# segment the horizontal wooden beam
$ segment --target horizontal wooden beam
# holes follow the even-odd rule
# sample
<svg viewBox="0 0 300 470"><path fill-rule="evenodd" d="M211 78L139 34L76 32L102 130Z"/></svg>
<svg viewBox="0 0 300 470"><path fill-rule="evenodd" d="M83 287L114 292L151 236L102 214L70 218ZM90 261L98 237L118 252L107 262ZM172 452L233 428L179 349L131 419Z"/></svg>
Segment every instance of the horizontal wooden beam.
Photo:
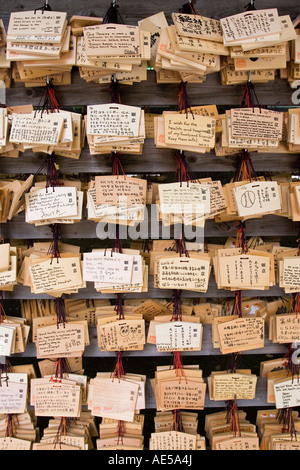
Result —
<svg viewBox="0 0 300 470"><path fill-rule="evenodd" d="M198 293L191 291L183 291L183 297L196 299L201 298L221 298L230 297L234 298L234 294L230 291L218 289L212 274L211 277L207 293ZM173 290L167 290L154 288L153 276L149 276L149 287L147 293L137 293L123 294L124 299L130 299L128 298L139 299L149 298L158 299L172 299ZM16 286L13 292L3 292L4 299L12 300L31 299L49 299L54 298L44 294L36 295L30 292L30 288L22 286ZM79 290L78 294L73 294L70 296L64 296L65 298L80 299L116 299L117 294L103 294L96 292L92 284L88 283L87 288ZM277 286L273 286L268 290L256 290L244 291L247 297L270 297L283 296L285 295L283 290Z"/></svg>
<svg viewBox="0 0 300 470"><path fill-rule="evenodd" d="M176 171L175 151L170 149L156 149L153 139L146 139L144 146L142 155L127 155L125 154L121 156L122 165L126 173L143 174L156 174L174 172ZM61 173L65 175L76 174L111 173L112 168L111 154L94 156L90 155L88 146L86 145L82 152L79 160L62 157L56 157ZM194 173L216 173L223 172L227 174L235 171L238 164L238 155L233 155L224 157L216 156L214 151L204 155L187 152L185 152L187 162ZM251 152L251 159L254 167L257 172L292 172L299 173L299 154L275 154ZM35 155L32 151L27 151L17 159L0 157L0 173L13 174L34 174L39 171L46 159L46 155L41 153ZM45 168L41 173L46 172Z"/></svg>
<svg viewBox="0 0 300 470"><path fill-rule="evenodd" d="M136 83L132 86L121 85L121 102L128 105L145 106L143 105L160 107L169 106L178 106L178 84L157 84L155 71L148 71L147 81ZM243 95L243 86L222 86L219 73L208 75L204 84L188 84L187 90L191 102L194 106L215 104L229 106L240 106ZM108 103L110 99L109 84L101 85L93 83L87 83L80 78L78 70L74 69L72 73L72 85L56 86L58 101L61 107L73 106L83 106ZM255 88L258 100L261 106L294 106L292 99L293 91L286 80L277 78L273 81L265 84L256 84ZM7 90L7 106L13 106L24 104L32 104L37 106L43 92L43 87L25 89L23 83L13 83L11 88Z"/></svg>
<svg viewBox="0 0 300 470"><path fill-rule="evenodd" d="M152 0L151 2L143 1L138 3L134 0L129 0L123 1L118 1L119 9L121 15L126 24L136 24L141 19L154 14L162 10L165 12L168 21L171 22L171 13L179 11L183 4L183 0L165 0L163 3L158 0ZM62 11L67 11L69 18L73 15L96 16L104 16L110 4L110 0L101 2L94 0L84 0L84 2L77 0L65 0L62 2L58 0L51 0L50 4L53 10ZM217 19L245 11L245 0L229 0L220 3L220 0L211 0L208 2L200 2L200 0L196 0L195 5L202 15ZM8 24L10 12L17 11L40 8L43 3L39 0L33 0L27 1L13 0L9 2L1 2L0 9L0 17L4 20L6 27ZM258 6L262 8L278 8L280 14L290 14L293 20L299 13L298 5L293 0L287 0L284 2L281 0L264 0L263 4Z"/></svg>
<svg viewBox="0 0 300 470"><path fill-rule="evenodd" d="M299 232L298 223L294 223L290 220L285 218L270 215L259 219L251 219L246 222L246 233L248 237L259 235L263 237L272 236L286 236L297 237ZM95 222L87 220L86 213L84 217L79 223L69 225L65 224L61 224L62 238L65 239L75 240L104 238L108 244L116 237L115 226L111 223L108 228L102 223L98 225ZM52 239L52 234L49 226L36 226L25 222L24 213L17 216L11 221L0 225L0 233L3 238L8 239ZM170 239L174 238L174 229L162 228L161 224L157 222L155 206L148 206L148 215L145 220L149 219L142 230L137 225L136 230L124 226L120 231L120 238L124 240L129 239L133 240L137 239ZM236 230L237 222L216 223L214 220L207 220L203 232L197 232L197 236L204 238L213 237L223 237L236 236ZM186 237L190 240L195 237L195 232L186 232Z"/></svg>

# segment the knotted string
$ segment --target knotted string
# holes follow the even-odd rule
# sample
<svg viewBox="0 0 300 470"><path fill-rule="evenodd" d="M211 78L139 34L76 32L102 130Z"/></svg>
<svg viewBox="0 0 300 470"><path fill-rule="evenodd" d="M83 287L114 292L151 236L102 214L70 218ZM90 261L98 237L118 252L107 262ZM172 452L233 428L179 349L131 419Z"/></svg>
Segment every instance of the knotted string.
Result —
<svg viewBox="0 0 300 470"><path fill-rule="evenodd" d="M124 427L124 422L120 420L118 422L118 426L117 437L118 435L117 445L123 445L124 443L124 436L125 432Z"/></svg>
<svg viewBox="0 0 300 470"><path fill-rule="evenodd" d="M49 155L48 156L45 163L47 164L47 172L46 189L50 188L54 188L58 186L60 186L60 173L58 165L56 163L56 156L53 154Z"/></svg>
<svg viewBox="0 0 300 470"><path fill-rule="evenodd" d="M181 410L175 410L173 414L173 420L172 427L171 431L182 432L184 432L182 416L182 414Z"/></svg>
<svg viewBox="0 0 300 470"><path fill-rule="evenodd" d="M184 238L183 228L182 227L182 231L181 238L174 241L174 247L176 251L176 253L178 253L180 257L190 257L189 252L187 249L186 244L186 242Z"/></svg>
<svg viewBox="0 0 300 470"><path fill-rule="evenodd" d="M151 251L150 241L149 239L145 239L143 242L142 252L145 253L150 253Z"/></svg>
<svg viewBox="0 0 300 470"><path fill-rule="evenodd" d="M42 116L44 112L51 113L55 112L60 110L59 104L56 96L56 92L55 88L53 84L53 80L52 78L49 82L47 78L47 80L46 85L44 89L44 91L39 102L37 110L35 112L35 118L39 109L41 112L41 116Z"/></svg>
<svg viewBox="0 0 300 470"><path fill-rule="evenodd" d="M248 246L246 237L245 232L245 222L240 222L238 226L237 227L237 233L236 244L237 248L241 248L241 253L244 254L248 252Z"/></svg>
<svg viewBox="0 0 300 470"><path fill-rule="evenodd" d="M241 318L243 317L242 304L242 292L240 291L235 291L234 293L235 297L234 304L233 306L231 315L234 316L238 316L236 317Z"/></svg>
<svg viewBox="0 0 300 470"><path fill-rule="evenodd" d="M117 352L117 356L114 369L112 375L112 381L116 380L114 379L118 377L119 383L122 378L123 378L125 374L123 364L122 358L123 354L122 351L118 351L120 352Z"/></svg>
<svg viewBox="0 0 300 470"><path fill-rule="evenodd" d="M60 298L55 298L55 309L57 317L57 324L58 328L62 323L65 327L66 322L66 318L64 306L64 301L62 297L58 297Z"/></svg>
<svg viewBox="0 0 300 470"><path fill-rule="evenodd" d="M253 108L257 105L260 109L260 107L257 96L255 90L254 84L252 82L250 78L245 84L244 87L244 91L243 98L241 103L241 107L244 108Z"/></svg>
<svg viewBox="0 0 300 470"><path fill-rule="evenodd" d="M54 449L56 449L57 445L59 445L61 449L62 445L62 436L66 436L68 432L70 423L70 419L65 417L62 417L60 422L56 436L53 443L54 445Z"/></svg>
<svg viewBox="0 0 300 470"><path fill-rule="evenodd" d="M255 108L255 106L261 108L256 94L254 85L252 81L251 80L251 72L249 72L249 76L247 81L244 86L244 91L242 100L241 104L241 108Z"/></svg>
<svg viewBox="0 0 300 470"><path fill-rule="evenodd" d="M182 291L180 290L175 290L173 294L172 302L173 304L173 312L171 320L173 322L182 321L182 305L181 301Z"/></svg>
<svg viewBox="0 0 300 470"><path fill-rule="evenodd" d="M295 426L293 415L293 408L284 408L286 409L282 409L278 410L276 418L280 425L281 423L282 425L282 433L290 433L292 441L293 439L297 440L297 432Z"/></svg>
<svg viewBox="0 0 300 470"><path fill-rule="evenodd" d="M194 116L192 110L191 103L186 90L187 82L184 82L182 80L179 86L179 103L178 108L180 112L184 111L186 115L191 114Z"/></svg>
<svg viewBox="0 0 300 470"><path fill-rule="evenodd" d="M8 414L7 416L6 423L5 438L9 436L10 440L16 436L16 424L15 420L18 418L11 414Z"/></svg>
<svg viewBox="0 0 300 470"><path fill-rule="evenodd" d="M59 259L61 258L59 244L60 244L61 236L61 229L60 224L53 224L49 226L52 232L52 241L49 248L48 253L49 256L51 256L51 263L52 265L53 261L55 257L57 259L57 263L59 263Z"/></svg>
<svg viewBox="0 0 300 470"><path fill-rule="evenodd" d="M152 186L152 184L151 175L147 173L146 173L144 174L143 175L143 179L147 181L147 191L151 191L150 190Z"/></svg>
<svg viewBox="0 0 300 470"><path fill-rule="evenodd" d="M177 151L174 156L177 163L177 169L176 171L177 179L180 183L181 187L183 182L185 182L189 183L189 181L191 181L195 179L193 176L192 171L187 162L186 161L186 157L183 151Z"/></svg>
<svg viewBox="0 0 300 470"><path fill-rule="evenodd" d="M238 153L238 164L234 179L234 182L244 181L248 180L252 181L253 180L257 181L257 175L254 168L252 163L250 154L249 154L248 150L244 149L239 155Z"/></svg>
<svg viewBox="0 0 300 470"><path fill-rule="evenodd" d="M125 173L120 159L121 153L117 152L112 152L111 156L112 160L112 175L117 176L117 180L122 172L123 175L125 180L126 180L126 175Z"/></svg>
<svg viewBox="0 0 300 470"><path fill-rule="evenodd" d="M182 377L183 378L184 378L186 382L186 384L188 383L184 370L184 369L181 356L181 352L177 351L174 351L173 354L174 358L173 359L173 365L176 372L176 375L179 379L179 384L181 384Z"/></svg>
<svg viewBox="0 0 300 470"><path fill-rule="evenodd" d="M116 4L116 2L112 2L110 6L103 19L103 24L119 24L119 20L122 24L125 24L123 19L119 12L119 5Z"/></svg>
<svg viewBox="0 0 300 470"><path fill-rule="evenodd" d="M115 78L117 77L113 76L110 87L111 98L110 102L112 103L119 104L121 103L120 92L120 86L119 81Z"/></svg>
<svg viewBox="0 0 300 470"><path fill-rule="evenodd" d="M60 382L63 380L64 374L69 374L71 371L69 364L66 358L60 358L56 361L55 368L55 372L53 376L51 377L50 381L53 382Z"/></svg>
<svg viewBox="0 0 300 470"><path fill-rule="evenodd" d="M227 423L230 424L230 432L232 432L234 438L235 437L241 437L241 435L239 419L238 407L235 400L229 400L227 404Z"/></svg>
<svg viewBox="0 0 300 470"><path fill-rule="evenodd" d="M37 177L41 174L42 170L47 166L48 166L48 162L49 154L46 159L39 168L34 175L33 182L33 187L37 181Z"/></svg>
<svg viewBox="0 0 300 470"><path fill-rule="evenodd" d="M240 363L240 353L239 352L228 354L227 367L228 372L232 373L236 373Z"/></svg>
<svg viewBox="0 0 300 470"><path fill-rule="evenodd" d="M123 298L122 294L118 294L117 296L117 300L116 305L114 311L115 309L119 321L125 319L123 305Z"/></svg>

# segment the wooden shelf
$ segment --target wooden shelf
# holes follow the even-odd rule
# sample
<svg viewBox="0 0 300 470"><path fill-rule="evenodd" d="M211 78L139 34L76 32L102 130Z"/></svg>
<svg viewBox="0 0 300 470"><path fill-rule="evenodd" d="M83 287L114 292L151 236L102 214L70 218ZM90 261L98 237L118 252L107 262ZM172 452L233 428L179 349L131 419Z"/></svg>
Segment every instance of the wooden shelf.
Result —
<svg viewBox="0 0 300 470"><path fill-rule="evenodd" d="M153 139L146 139L144 146L142 155L122 155L121 159L124 170L127 174L168 173L174 173L176 170L176 162L174 157L175 151L171 149L156 149ZM62 157L57 157L58 164L63 175L74 174L78 174L111 173L112 163L110 155L95 156L91 156L87 145L86 145L79 160ZM214 151L204 155L185 152L186 158L189 165L194 173L203 173L207 172L216 173L223 172L227 175L235 171L237 167L237 155L222 157L217 157ZM260 153L252 152L251 157L254 167L257 172L299 172L299 154L280 154ZM46 160L46 154L36 154L30 151L27 151L16 159L0 157L0 172L10 174L35 174Z"/></svg>
<svg viewBox="0 0 300 470"><path fill-rule="evenodd" d="M286 236L297 237L299 232L298 223L294 223L290 220L285 218L271 215L258 219L253 219L246 221L246 233L248 237L258 235L263 237L272 236ZM0 233L3 238L8 239L26 239L30 240L41 239L52 239L51 229L47 226L36 227L25 222L25 217L24 212L5 224L0 224ZM88 239L97 239L97 223L87 220L86 210L84 210L83 220L75 224L62 224L61 229L63 239L75 240ZM216 223L214 220L208 220L203 231L203 237L223 237L236 236L236 230L237 222ZM146 232L141 231L141 238L153 239L166 238L173 239L173 230L170 231L170 236L167 236L168 232L166 229L163 233L161 223L158 234L152 231L157 227L155 206L148 210L148 228ZM114 225L110 224L105 230L107 243L115 238L115 230ZM127 231L126 227L120 230L120 238L124 240L136 237L135 231ZM99 225L103 228L104 224ZM153 225L154 229L150 230ZM147 236L144 236L145 232Z"/></svg>
<svg viewBox="0 0 300 470"><path fill-rule="evenodd" d="M148 80L131 86L121 84L121 99L124 104L140 106L144 105L161 107L166 106L178 106L178 90L179 84L157 84L155 71L148 71ZM188 84L188 93L193 106L215 104L229 106L240 106L243 94L243 85L233 86L222 86L219 73L208 75L204 84ZM85 106L95 104L103 104L109 102L109 85L101 85L93 83L87 83L79 77L79 72L75 68L72 73L72 86L64 85L56 87L56 94L61 107L72 106ZM260 106L294 106L292 99L293 91L286 80L276 78L275 80L265 84L256 84L255 88ZM13 83L11 88L7 90L7 104L12 107L21 104L29 104L38 105L43 89L42 87L34 88L25 88L23 83Z"/></svg>

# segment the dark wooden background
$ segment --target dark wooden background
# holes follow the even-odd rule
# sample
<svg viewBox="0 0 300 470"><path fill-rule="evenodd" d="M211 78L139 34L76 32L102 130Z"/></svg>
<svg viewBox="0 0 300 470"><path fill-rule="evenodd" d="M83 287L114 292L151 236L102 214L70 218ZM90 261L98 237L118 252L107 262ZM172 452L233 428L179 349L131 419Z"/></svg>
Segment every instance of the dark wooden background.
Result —
<svg viewBox="0 0 300 470"><path fill-rule="evenodd" d="M178 106L178 85L156 84L155 71L149 71L147 82L121 87L121 100L123 104L145 106L155 113ZM123 168L128 174L153 175L153 180L174 181L176 168L173 151L156 149L152 140L147 138L142 156L122 155ZM220 110L241 104L243 86L221 86L219 74L209 75L205 83L188 85L188 93L193 105L217 104ZM74 68L71 86L57 86L57 97L62 108L77 107L83 114L87 105L105 103L110 99L109 87L86 83L80 79L78 71ZM263 236L267 240L280 240L283 245L295 246L299 230L299 224L281 217L270 216L247 222L246 234ZM227 183L232 178L237 164L237 156L218 157L213 152L204 156L187 153L187 161L197 176L209 176ZM164 10L170 25L172 12L177 12L184 2L176 0L146 1L120 0L118 4L125 23L135 25L141 19ZM112 172L110 156L90 156L87 145L79 161L63 158L57 158L63 175L75 175L79 177ZM157 354L155 348L147 346L144 352L125 354L125 371L146 373L149 379L153 377L157 365L171 364L172 356L167 354ZM227 369L226 357L221 356L219 351L212 348L210 326L204 329L203 349L200 354L184 354L184 364L200 364L206 378L214 370ZM257 172L299 174L299 155L286 155L253 153L252 160ZM260 105L280 108L293 106L291 89L286 81L277 78L273 83L256 85L256 91ZM0 233L6 240L42 240L52 238L48 227L35 227L25 223L23 214L8 223L0 226ZM18 159L0 158L0 174L22 177L37 172L46 155L35 155L31 152L27 152ZM109 6L109 1L80 0L64 1L50 0L51 9L67 11L69 15L104 16ZM86 220L86 212L83 221L75 225L63 227L63 240L79 244L84 251L100 245L96 235L95 223ZM88 375L93 378L97 371L112 370L115 357L100 352L97 346L95 329L91 329L91 346L86 349L84 357L84 366ZM202 2L198 1L195 6L205 17L220 18L244 11L247 0L235 0ZM263 359L282 356L286 350L284 346L272 345L266 340L265 349L242 354L242 368L251 368L253 372L259 375L259 365ZM6 104L10 106L29 103L38 106L42 88L27 89L21 84L14 84L7 92ZM299 13L299 0L256 0L256 9L278 8L280 15L289 14L293 20ZM274 407L266 403L266 380L259 379L256 400L239 403L240 408L245 409L251 422L255 423L257 408ZM205 231L206 240L218 242L236 234L236 223L217 224L213 221L208 221ZM2 0L0 4L0 16L7 27L10 12L40 8L43 0L15 1L6 2ZM19 286L14 292L5 294L5 306L8 312L20 314L19 299L34 298L28 289ZM151 391L148 385L145 435L147 447L148 438L153 429L153 421L155 405ZM38 372L34 346L29 344L26 353L11 358L12 364L34 363ZM205 410L199 413L199 433L203 435L205 414L225 407L225 403L207 401ZM219 301L233 294L223 291L218 291L212 278L208 293L196 297ZM153 289L153 280L150 279L148 294L127 297L168 298L172 293ZM270 291L258 292L248 292L249 297L262 296L271 298L283 295L282 290L275 286ZM74 297L85 298L102 297L89 287ZM184 297L195 298L195 293L185 292ZM109 295L111 302L115 303L115 295ZM39 425L43 428L46 420L40 420Z"/></svg>

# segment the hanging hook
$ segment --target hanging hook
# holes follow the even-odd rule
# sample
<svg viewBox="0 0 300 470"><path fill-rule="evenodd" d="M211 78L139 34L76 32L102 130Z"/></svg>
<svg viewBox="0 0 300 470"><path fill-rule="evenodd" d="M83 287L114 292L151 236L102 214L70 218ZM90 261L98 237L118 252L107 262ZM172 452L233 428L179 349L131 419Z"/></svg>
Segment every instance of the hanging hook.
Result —
<svg viewBox="0 0 300 470"><path fill-rule="evenodd" d="M41 12L43 15L45 11L50 11L52 10L49 4L49 0L44 0L44 2L43 6L34 10L35 15L37 11L41 11Z"/></svg>
<svg viewBox="0 0 300 470"><path fill-rule="evenodd" d="M45 0L43 11L43 12L46 11L51 11L51 8L49 4L49 0Z"/></svg>
<svg viewBox="0 0 300 470"><path fill-rule="evenodd" d="M256 9L254 4L255 2L255 0L250 0L250 1L246 7L245 6L246 10L247 11L255 11Z"/></svg>

